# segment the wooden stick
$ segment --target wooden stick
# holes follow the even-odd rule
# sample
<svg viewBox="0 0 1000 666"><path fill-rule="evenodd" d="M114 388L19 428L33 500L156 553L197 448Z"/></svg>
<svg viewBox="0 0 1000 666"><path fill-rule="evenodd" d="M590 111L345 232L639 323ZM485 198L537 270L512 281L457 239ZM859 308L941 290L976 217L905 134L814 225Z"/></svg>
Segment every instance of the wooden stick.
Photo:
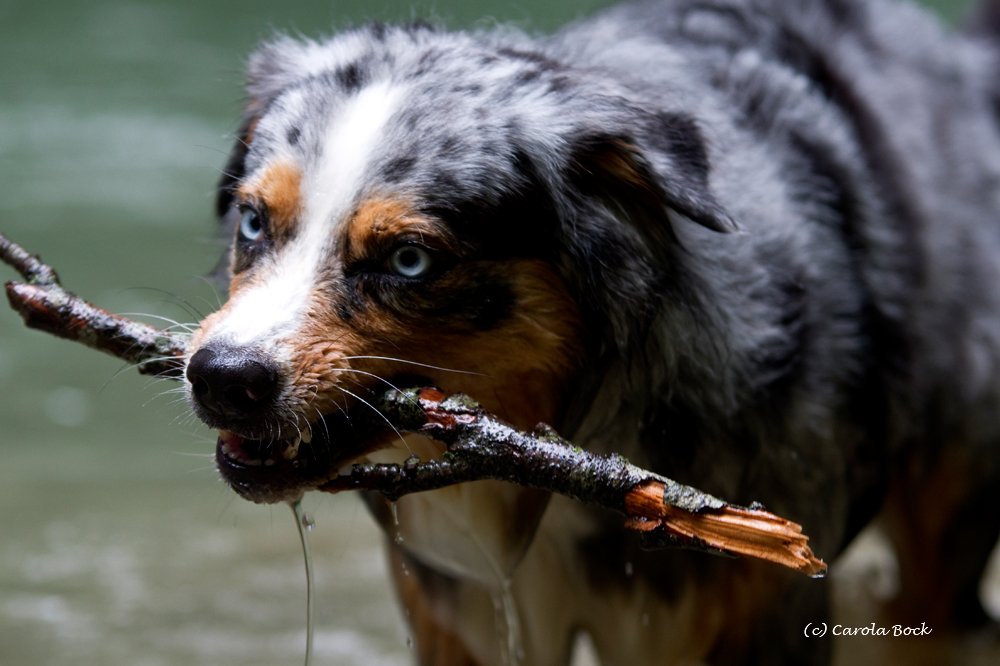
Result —
<svg viewBox="0 0 1000 666"><path fill-rule="evenodd" d="M476 480L495 479L548 490L626 514L626 526L644 532L645 542L656 547L675 542L688 546L728 554L745 555L773 562L812 576L823 576L827 565L814 556L799 525L758 508L732 505L696 489L636 467L619 455L603 456L581 450L541 423L530 435L513 428L462 394L447 397L438 389L426 387L387 391L372 398L372 404L397 430L422 433L448 445L443 458L424 462L411 458L403 464L357 464L319 489L328 492L359 489L376 490L392 500L408 494ZM4 286L12 308L20 312L28 326L99 349L137 365L141 371L180 379L188 344L185 336L111 314L63 289L54 270L0 234L0 260L16 268L28 283L9 282Z"/></svg>
<svg viewBox="0 0 1000 666"><path fill-rule="evenodd" d="M362 489L377 490L392 501L407 494L474 480L495 479L547 490L626 514L626 526L651 534L644 543L662 547L676 541L689 547L768 560L815 577L825 574L826 564L814 556L800 525L763 510L733 505L693 488L634 466L619 455L604 456L585 451L558 436L550 427L540 424L532 434L520 432L460 393L447 398L439 389L425 388L383 392L372 404L399 430L424 434L448 445L443 458L422 462L413 457L400 464L358 464L319 488L327 492Z"/></svg>
<svg viewBox="0 0 1000 666"><path fill-rule="evenodd" d="M141 373L176 378L181 377L187 346L187 339L179 334L158 330L145 324L112 314L89 303L62 288L55 270L0 234L0 260L14 267L29 282L21 283L12 281L5 283L6 294L11 307L20 313L27 326L98 349L136 365Z"/></svg>

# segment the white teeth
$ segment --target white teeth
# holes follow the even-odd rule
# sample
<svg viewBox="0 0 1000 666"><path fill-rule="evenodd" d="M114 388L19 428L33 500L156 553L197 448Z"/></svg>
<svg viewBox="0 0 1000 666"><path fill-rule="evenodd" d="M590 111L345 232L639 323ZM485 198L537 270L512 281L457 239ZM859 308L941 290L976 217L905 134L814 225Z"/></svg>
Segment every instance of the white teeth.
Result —
<svg viewBox="0 0 1000 666"><path fill-rule="evenodd" d="M238 446L234 447L223 440L220 447L221 451L227 458L240 463L251 466L260 466L266 464L274 464L273 460L264 461L260 459L252 459Z"/></svg>
<svg viewBox="0 0 1000 666"><path fill-rule="evenodd" d="M302 442L311 443L313 434L308 430L291 439L269 444L268 448L272 450L276 447L280 447L281 457L251 458L242 448L242 438L228 431L219 430L219 447L221 451L227 458L248 466L274 466L282 459L289 461L293 461L297 458Z"/></svg>
<svg viewBox="0 0 1000 666"><path fill-rule="evenodd" d="M288 442L286 447L283 451L283 457L287 460L291 460L297 457L298 452L300 444L302 440L297 437L294 442Z"/></svg>

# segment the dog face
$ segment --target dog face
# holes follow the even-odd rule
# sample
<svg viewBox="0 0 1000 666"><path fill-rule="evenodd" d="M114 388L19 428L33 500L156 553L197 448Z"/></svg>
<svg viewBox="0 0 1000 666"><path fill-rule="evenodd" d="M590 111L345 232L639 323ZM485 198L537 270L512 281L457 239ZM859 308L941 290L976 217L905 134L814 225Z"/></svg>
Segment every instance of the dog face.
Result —
<svg viewBox="0 0 1000 666"><path fill-rule="evenodd" d="M217 460L223 476L246 498L267 502L291 499L328 479L344 463L386 443L383 436L360 442L338 439L336 420L365 405L365 394L414 376L451 392L464 391L516 425L527 429L542 421L558 426L575 395L574 383L605 355L628 345L654 300L666 291L663 271L654 269L672 251L671 210L719 231L729 224L707 192L705 152L695 126L680 115L637 116L638 112L541 56L416 27L396 29L375 26L322 44L280 41L259 51L251 61L250 102L240 139L220 188L219 211L234 226L229 303L205 320L194 337L186 373L191 405L206 423L221 430Z"/></svg>

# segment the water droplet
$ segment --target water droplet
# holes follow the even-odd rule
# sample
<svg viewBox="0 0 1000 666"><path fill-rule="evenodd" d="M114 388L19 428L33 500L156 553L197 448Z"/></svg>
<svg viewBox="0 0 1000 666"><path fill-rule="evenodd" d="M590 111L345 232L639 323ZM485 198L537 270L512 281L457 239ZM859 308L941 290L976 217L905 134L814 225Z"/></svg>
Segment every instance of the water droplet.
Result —
<svg viewBox="0 0 1000 666"><path fill-rule="evenodd" d="M312 517L307 514L303 513L301 519L302 525L306 530L311 531L315 528L315 522Z"/></svg>
<svg viewBox="0 0 1000 666"><path fill-rule="evenodd" d="M407 648L411 648L412 650L413 645L413 641L412 637L408 636L406 639L406 644Z"/></svg>
<svg viewBox="0 0 1000 666"><path fill-rule="evenodd" d="M391 510L393 518L394 523L395 527L399 525L398 510L398 506L396 502L391 502Z"/></svg>
<svg viewBox="0 0 1000 666"><path fill-rule="evenodd" d="M626 562L625 567L625 575L630 578L633 574L633 564L630 562Z"/></svg>
<svg viewBox="0 0 1000 666"><path fill-rule="evenodd" d="M405 565L402 565L402 572L404 576L405 577L409 577L410 573L408 569Z"/></svg>
<svg viewBox="0 0 1000 666"><path fill-rule="evenodd" d="M401 545L404 541L403 537L399 534L397 533L396 537L395 535L394 541L397 545Z"/></svg>

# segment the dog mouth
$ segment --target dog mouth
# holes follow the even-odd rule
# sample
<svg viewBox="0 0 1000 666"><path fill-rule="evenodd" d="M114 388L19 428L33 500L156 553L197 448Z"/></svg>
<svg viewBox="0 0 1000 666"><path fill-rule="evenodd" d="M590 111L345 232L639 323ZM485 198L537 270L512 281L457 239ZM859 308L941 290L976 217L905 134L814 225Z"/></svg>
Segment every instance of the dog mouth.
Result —
<svg viewBox="0 0 1000 666"><path fill-rule="evenodd" d="M220 451L232 464L251 467L272 466L280 462L291 461L295 465L299 450L302 444L311 444L312 437L308 430L293 438L277 441L269 441L247 439L231 431L220 430L217 445Z"/></svg>
<svg viewBox="0 0 1000 666"><path fill-rule="evenodd" d="M216 466L223 479L239 496L256 503L290 502L300 499L306 491L315 489L348 469L352 462L382 446L384 440L379 435L382 429L358 418L349 410L334 412L311 424L307 429L283 439L253 439L228 430L219 430L215 454Z"/></svg>

